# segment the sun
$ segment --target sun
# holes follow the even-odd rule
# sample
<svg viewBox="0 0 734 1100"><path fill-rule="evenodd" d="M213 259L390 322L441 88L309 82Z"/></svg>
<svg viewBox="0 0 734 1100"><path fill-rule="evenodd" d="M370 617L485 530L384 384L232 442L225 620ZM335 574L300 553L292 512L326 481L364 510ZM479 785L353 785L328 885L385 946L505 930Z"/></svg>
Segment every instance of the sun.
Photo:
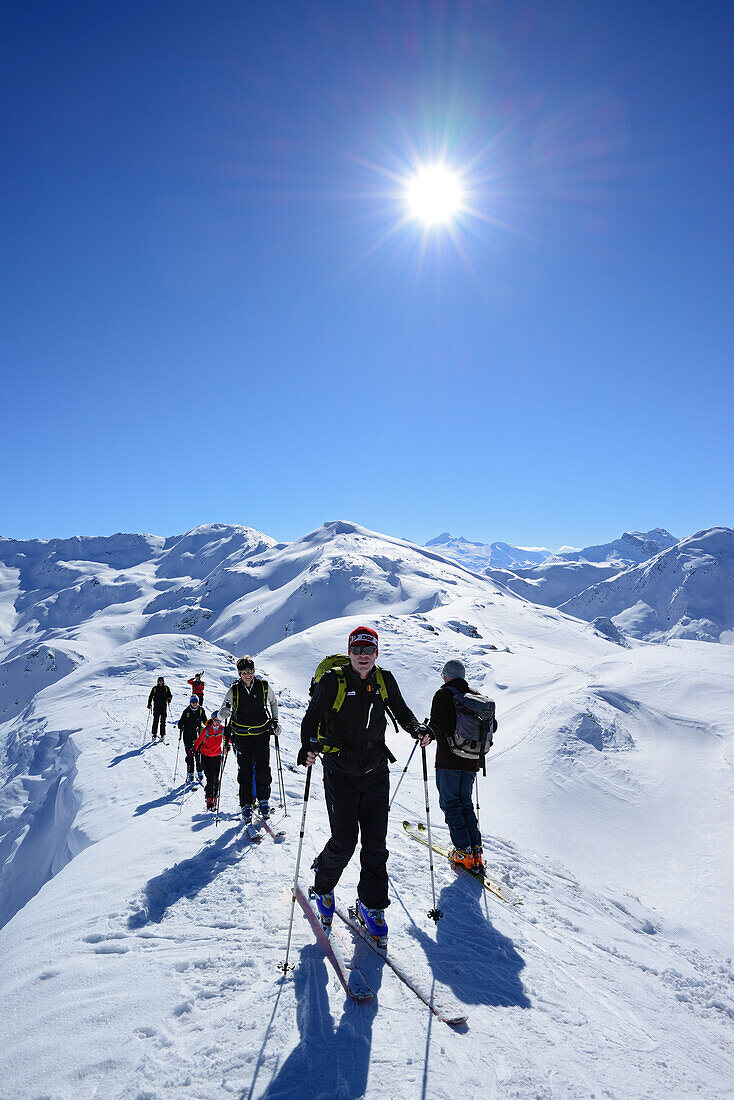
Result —
<svg viewBox="0 0 734 1100"><path fill-rule="evenodd" d="M442 164L423 166L407 183L407 202L411 216L429 226L449 223L462 208L462 189L459 175Z"/></svg>

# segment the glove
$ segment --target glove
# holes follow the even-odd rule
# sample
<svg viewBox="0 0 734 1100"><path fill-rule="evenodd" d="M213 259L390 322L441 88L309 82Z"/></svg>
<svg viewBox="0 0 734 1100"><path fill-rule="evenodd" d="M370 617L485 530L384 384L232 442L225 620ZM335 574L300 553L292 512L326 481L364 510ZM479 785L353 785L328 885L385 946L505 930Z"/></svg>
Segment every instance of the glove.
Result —
<svg viewBox="0 0 734 1100"><path fill-rule="evenodd" d="M147 705L147 709L150 711L152 708L152 707L150 703Z"/></svg>
<svg viewBox="0 0 734 1100"><path fill-rule="evenodd" d="M282 731L280 723L273 723L271 730L271 734L279 737Z"/></svg>
<svg viewBox="0 0 734 1100"><path fill-rule="evenodd" d="M308 765L307 757L308 753L312 752L316 754L319 752L315 743L311 743L305 747L302 746L297 757L297 765L306 766Z"/></svg>
<svg viewBox="0 0 734 1100"><path fill-rule="evenodd" d="M420 740L427 735L429 736L430 740L434 740L434 734L428 723L421 723L411 732L411 736L416 740Z"/></svg>

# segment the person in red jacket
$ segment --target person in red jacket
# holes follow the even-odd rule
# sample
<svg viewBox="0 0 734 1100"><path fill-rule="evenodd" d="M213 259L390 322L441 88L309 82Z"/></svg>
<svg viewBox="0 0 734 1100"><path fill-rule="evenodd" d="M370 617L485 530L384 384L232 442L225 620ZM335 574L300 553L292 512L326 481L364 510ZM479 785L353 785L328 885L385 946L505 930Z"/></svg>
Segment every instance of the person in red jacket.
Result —
<svg viewBox="0 0 734 1100"><path fill-rule="evenodd" d="M218 713L215 709L206 725L202 729L193 747L194 752L200 752L200 757L206 780L205 794L207 810L215 811L219 790L219 784L224 728L218 717Z"/></svg>
<svg viewBox="0 0 734 1100"><path fill-rule="evenodd" d="M187 681L191 688L191 693L198 696L200 704L203 704L203 701L205 685L201 673L196 673L192 678Z"/></svg>

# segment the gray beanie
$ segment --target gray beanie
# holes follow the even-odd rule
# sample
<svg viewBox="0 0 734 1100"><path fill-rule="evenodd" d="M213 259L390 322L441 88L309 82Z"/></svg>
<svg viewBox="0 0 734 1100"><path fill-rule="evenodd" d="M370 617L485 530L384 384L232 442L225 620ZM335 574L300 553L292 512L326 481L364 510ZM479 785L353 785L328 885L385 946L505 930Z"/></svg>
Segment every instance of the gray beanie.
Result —
<svg viewBox="0 0 734 1100"><path fill-rule="evenodd" d="M442 675L447 677L450 679L456 679L458 678L465 679L465 666L459 659L450 659L445 664L442 670Z"/></svg>

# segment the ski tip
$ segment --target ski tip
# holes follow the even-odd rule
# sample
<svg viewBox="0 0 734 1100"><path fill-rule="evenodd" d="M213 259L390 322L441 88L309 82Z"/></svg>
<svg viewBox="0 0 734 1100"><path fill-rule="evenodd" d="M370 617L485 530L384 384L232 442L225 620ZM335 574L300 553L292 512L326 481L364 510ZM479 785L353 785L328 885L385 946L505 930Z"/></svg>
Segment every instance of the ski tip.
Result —
<svg viewBox="0 0 734 1100"><path fill-rule="evenodd" d="M363 977L354 970L352 970L347 985L347 990L350 996L354 999L361 1002L372 1000L374 995L372 989L368 986Z"/></svg>

